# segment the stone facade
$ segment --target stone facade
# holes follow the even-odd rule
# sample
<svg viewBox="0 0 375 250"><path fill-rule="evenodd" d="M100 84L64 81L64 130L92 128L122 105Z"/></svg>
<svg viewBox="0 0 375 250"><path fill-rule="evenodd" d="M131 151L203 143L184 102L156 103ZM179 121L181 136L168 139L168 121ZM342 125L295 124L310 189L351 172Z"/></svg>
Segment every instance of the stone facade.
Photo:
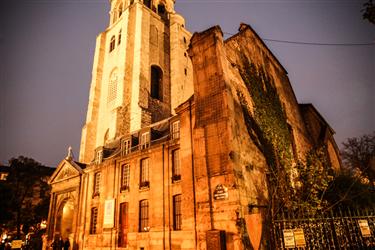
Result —
<svg viewBox="0 0 375 250"><path fill-rule="evenodd" d="M266 248L269 231L266 207L270 204L269 185L270 161L265 141L270 134L276 139L277 145L290 161L291 174L297 161L304 161L307 152L317 146L325 145L332 164L338 170L340 165L332 130L311 104L299 105L284 68L249 25L241 24L238 34L225 40L218 26L192 36L184 29L184 19L173 11L173 1L120 1L111 0L111 23L108 29L98 37L86 124L82 132L80 163L68 158L62 161L51 178L52 195L48 225L48 246L56 236L69 237L73 249L181 249L185 250L222 249L234 250ZM112 35L120 33L122 37L110 53ZM153 85L160 78L162 82L158 88ZM282 157L275 155L277 161L284 161ZM115 102L110 109L108 99ZM118 73L112 82L113 71ZM117 94L108 94L115 89Z"/></svg>
<svg viewBox="0 0 375 250"><path fill-rule="evenodd" d="M193 94L192 83L192 67L186 51L191 34L184 28L185 22L182 16L174 12L174 1L170 0L157 1L123 0L111 0L110 23L108 28L97 37L86 123L82 132L80 162L90 163L94 158L94 150L129 133L169 117L178 105L189 98ZM156 81L160 79L160 86L153 87L152 81L153 71L158 72ZM172 91L177 94L171 95Z"/></svg>

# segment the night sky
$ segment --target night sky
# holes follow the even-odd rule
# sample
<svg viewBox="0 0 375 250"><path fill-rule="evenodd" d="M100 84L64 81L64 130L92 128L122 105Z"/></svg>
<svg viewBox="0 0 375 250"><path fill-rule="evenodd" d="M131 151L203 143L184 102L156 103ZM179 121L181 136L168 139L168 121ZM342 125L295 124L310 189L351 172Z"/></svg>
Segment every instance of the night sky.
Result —
<svg viewBox="0 0 375 250"><path fill-rule="evenodd" d="M0 163L6 164L9 159L21 155L33 158L46 165L54 167L66 156L68 145L72 146L76 159L78 158L81 129L84 124L87 108L96 36L108 26L109 0L0 0ZM190 31L202 31L214 25L220 25L224 33L235 34L241 22L249 23L262 38L316 44L303 44L269 41L264 41L288 72L292 86L300 103L313 103L336 132L335 138L339 146L346 138L358 136L375 131L375 45L355 45L375 42L375 26L362 19L360 10L364 1L360 0L217 0L176 0L176 11L183 15ZM319 44L346 44L344 45L317 45Z"/></svg>

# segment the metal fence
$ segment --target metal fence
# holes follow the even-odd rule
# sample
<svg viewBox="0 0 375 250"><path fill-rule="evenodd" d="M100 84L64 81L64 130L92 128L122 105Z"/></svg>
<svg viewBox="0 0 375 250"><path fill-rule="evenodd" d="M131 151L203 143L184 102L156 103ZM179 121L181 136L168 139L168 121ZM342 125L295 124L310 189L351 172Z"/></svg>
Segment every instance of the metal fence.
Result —
<svg viewBox="0 0 375 250"><path fill-rule="evenodd" d="M315 214L314 216L307 216L307 214L298 215L294 213L281 213L279 217L272 222L272 249L320 249L324 250L337 249L358 249L375 250L375 214L374 210L355 211L339 209L335 212Z"/></svg>

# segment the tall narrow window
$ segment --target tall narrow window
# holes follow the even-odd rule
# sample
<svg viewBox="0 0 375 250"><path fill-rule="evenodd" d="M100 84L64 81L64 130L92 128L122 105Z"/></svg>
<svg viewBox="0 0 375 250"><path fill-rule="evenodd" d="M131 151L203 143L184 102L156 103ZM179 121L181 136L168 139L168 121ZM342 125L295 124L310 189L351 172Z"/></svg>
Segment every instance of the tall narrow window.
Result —
<svg viewBox="0 0 375 250"><path fill-rule="evenodd" d="M181 230L182 228L182 222L181 205L181 195L176 195L174 196L173 197L173 229L176 230Z"/></svg>
<svg viewBox="0 0 375 250"><path fill-rule="evenodd" d="M143 2L145 6L148 6L146 7L151 8L151 0L144 0Z"/></svg>
<svg viewBox="0 0 375 250"><path fill-rule="evenodd" d="M162 17L166 17L166 10L164 4L159 4L158 7L158 14Z"/></svg>
<svg viewBox="0 0 375 250"><path fill-rule="evenodd" d="M150 133L148 132L144 132L146 133L142 133L141 136L140 143L140 147L141 149L145 149L149 147L150 145Z"/></svg>
<svg viewBox="0 0 375 250"><path fill-rule="evenodd" d="M96 172L98 173L95 173L94 178L93 196L93 197L95 196L99 196L100 192L100 186L101 176L100 172Z"/></svg>
<svg viewBox="0 0 375 250"><path fill-rule="evenodd" d="M114 69L111 73L110 75L108 87L107 102L110 103L116 99L117 98L117 94L118 76L117 69Z"/></svg>
<svg viewBox="0 0 375 250"><path fill-rule="evenodd" d="M122 164L121 175L121 186L120 190L122 191L127 190L129 189L130 179L130 165L128 164L124 164L123 166Z"/></svg>
<svg viewBox="0 0 375 250"><path fill-rule="evenodd" d="M112 36L110 42L110 46L109 50L110 52L114 50L115 46L115 36Z"/></svg>
<svg viewBox="0 0 375 250"><path fill-rule="evenodd" d="M180 163L179 154L180 150L178 149L176 149L172 151L172 181L176 181L181 180L181 174Z"/></svg>
<svg viewBox="0 0 375 250"><path fill-rule="evenodd" d="M151 65L151 97L159 100L162 101L162 96L163 90L162 92L163 75L162 70L157 66L153 65L152 67Z"/></svg>
<svg viewBox="0 0 375 250"><path fill-rule="evenodd" d="M130 153L131 147L131 142L128 138L127 140L121 140L121 155L124 156Z"/></svg>
<svg viewBox="0 0 375 250"><path fill-rule="evenodd" d="M97 230L97 223L98 209L97 207L93 207L91 210L91 214L90 229L90 234L96 234Z"/></svg>
<svg viewBox="0 0 375 250"><path fill-rule="evenodd" d="M147 187L149 187L150 183L149 182L149 158L145 158L141 160L140 165L140 188Z"/></svg>
<svg viewBox="0 0 375 250"><path fill-rule="evenodd" d="M172 130L171 128L172 132L171 130L172 134L172 139L176 139L180 137L180 121L176 121L172 123Z"/></svg>
<svg viewBox="0 0 375 250"><path fill-rule="evenodd" d="M122 44L121 43L121 41L122 35L121 37L122 30L119 31L118 40L118 45Z"/></svg>
<svg viewBox="0 0 375 250"><path fill-rule="evenodd" d="M119 7L118 12L118 17L120 18L123 12L123 8L122 3Z"/></svg>
<svg viewBox="0 0 375 250"><path fill-rule="evenodd" d="M96 164L100 164L102 162L103 158L103 150L98 150L96 151L95 162Z"/></svg>
<svg viewBox="0 0 375 250"><path fill-rule="evenodd" d="M141 200L139 204L139 231L141 232L145 232L149 231L149 216L148 211L149 213L149 207L148 200Z"/></svg>
<svg viewBox="0 0 375 250"><path fill-rule="evenodd" d="M127 235L129 227L128 220L128 203L126 202L124 202L120 204L119 224L119 241L118 246L121 247L126 247L127 245L128 240L127 239Z"/></svg>

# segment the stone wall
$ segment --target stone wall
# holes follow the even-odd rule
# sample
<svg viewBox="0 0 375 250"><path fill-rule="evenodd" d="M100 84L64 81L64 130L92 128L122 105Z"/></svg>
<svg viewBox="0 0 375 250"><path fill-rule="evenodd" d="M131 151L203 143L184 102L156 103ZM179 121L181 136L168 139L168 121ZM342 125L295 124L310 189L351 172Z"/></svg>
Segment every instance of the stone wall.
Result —
<svg viewBox="0 0 375 250"><path fill-rule="evenodd" d="M225 41L219 26L193 35L189 51L194 69L195 124L193 133L194 141L194 165L197 189L196 194L198 230L198 249L208 249L205 233L210 230L225 230L227 237L227 248L232 249L240 245L245 249L266 247L269 230L265 227L269 221L272 208L269 205L274 196L269 196L269 177L275 174L280 178L285 178L283 185L294 186L294 181L298 174L294 168L297 161L304 161L307 153L316 145L311 141L286 71L249 25L241 24L239 33ZM224 201L214 200L215 190L220 185L224 185L228 190L228 198ZM280 191L280 187L274 191Z"/></svg>

